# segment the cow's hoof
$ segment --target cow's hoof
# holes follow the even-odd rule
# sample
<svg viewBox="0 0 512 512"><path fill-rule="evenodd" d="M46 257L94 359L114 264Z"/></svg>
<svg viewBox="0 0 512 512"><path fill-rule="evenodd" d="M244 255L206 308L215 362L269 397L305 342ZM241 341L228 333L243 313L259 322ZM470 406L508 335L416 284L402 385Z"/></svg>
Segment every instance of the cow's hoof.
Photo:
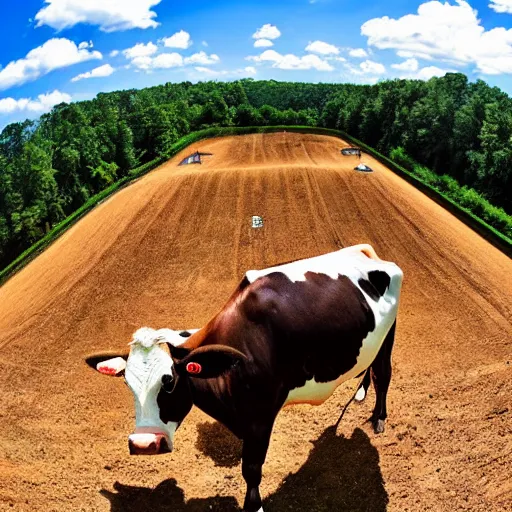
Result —
<svg viewBox="0 0 512 512"><path fill-rule="evenodd" d="M372 420L373 427L376 434L380 434L384 432L385 428L385 420L379 419L375 420Z"/></svg>

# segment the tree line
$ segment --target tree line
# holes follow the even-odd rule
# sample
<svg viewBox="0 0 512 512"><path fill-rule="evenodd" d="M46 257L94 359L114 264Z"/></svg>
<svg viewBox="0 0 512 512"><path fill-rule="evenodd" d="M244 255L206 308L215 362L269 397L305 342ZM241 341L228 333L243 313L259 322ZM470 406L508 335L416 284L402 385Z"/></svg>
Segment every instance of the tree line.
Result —
<svg viewBox="0 0 512 512"><path fill-rule="evenodd" d="M425 82L417 80L391 80L372 85L295 83L246 79L229 83L217 82L166 84L139 90L129 90L99 94L94 100L59 105L36 121L27 121L10 124L0 133L0 268L5 266L53 226L83 204L93 195L129 173L134 168L166 153L172 144L187 133L207 127L226 126L305 125L340 129L361 140L385 154L397 156L403 163L414 162L476 190L495 205L512 214L512 100L504 92L481 81L470 83L463 74L448 74Z"/></svg>

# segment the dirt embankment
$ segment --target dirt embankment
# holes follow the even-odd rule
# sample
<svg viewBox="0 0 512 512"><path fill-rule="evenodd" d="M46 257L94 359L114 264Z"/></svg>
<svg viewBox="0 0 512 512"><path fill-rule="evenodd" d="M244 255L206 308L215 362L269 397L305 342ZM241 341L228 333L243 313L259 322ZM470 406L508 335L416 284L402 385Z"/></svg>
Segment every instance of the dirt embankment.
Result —
<svg viewBox="0 0 512 512"><path fill-rule="evenodd" d="M350 390L342 389L321 407L300 406L282 411L276 423L261 485L266 511L512 511L512 261L426 197L371 158L362 157L376 172L369 174L352 171L359 159L340 156L340 140L323 136L281 133L209 140L197 144L99 206L0 289L0 510L58 511L236 511L246 492L239 466L240 444L201 411L194 410L177 433L174 454L151 458L129 458L126 440L133 423L132 396L121 380L103 377L83 364L88 355L103 351L124 351L133 331L142 326L183 328L200 327L222 306L244 272L369 241L382 258L395 261L404 269L405 279L394 356L394 373L389 399L387 431L376 437L365 422L373 406L373 392L363 406L351 408L335 434L331 428ZM197 149L213 153L202 165L176 166L183 157ZM265 228L251 229L251 215L262 215Z"/></svg>

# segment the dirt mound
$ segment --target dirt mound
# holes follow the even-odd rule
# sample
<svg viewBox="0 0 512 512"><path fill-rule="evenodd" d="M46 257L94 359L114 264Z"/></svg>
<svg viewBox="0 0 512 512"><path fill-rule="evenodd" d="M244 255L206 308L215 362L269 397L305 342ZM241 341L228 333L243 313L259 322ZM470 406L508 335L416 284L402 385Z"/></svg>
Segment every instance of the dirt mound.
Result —
<svg viewBox="0 0 512 512"><path fill-rule="evenodd" d="M282 411L276 423L261 487L266 512L287 510L302 511L510 510L512 471L512 346L512 261L446 211L367 155L362 158L375 172L369 174L353 172L359 158L341 156L339 139L322 136L280 133L208 140L191 146L167 163L100 205L0 289L0 509L24 510L173 511L234 511L246 492L239 466L240 444L200 411L194 410L177 433L174 453L154 458L129 458L126 441L133 424L132 396L121 380L96 374L84 361L91 355L125 350L132 333L141 326L187 328L201 327L225 302L244 272L369 241L382 259L397 261L404 271L405 279L398 324L387 431L377 438L364 422L373 407L373 391L365 405L351 407L336 434L329 428L336 420L349 390L341 390L321 407L299 406ZM214 153L200 165L177 167L179 162L193 151ZM263 217L263 229L251 229L252 215Z"/></svg>

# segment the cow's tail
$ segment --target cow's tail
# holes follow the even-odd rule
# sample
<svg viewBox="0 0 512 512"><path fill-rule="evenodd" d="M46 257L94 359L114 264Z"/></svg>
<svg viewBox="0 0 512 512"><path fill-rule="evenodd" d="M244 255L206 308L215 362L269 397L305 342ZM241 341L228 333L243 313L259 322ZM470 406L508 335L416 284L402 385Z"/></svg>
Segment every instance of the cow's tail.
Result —
<svg viewBox="0 0 512 512"><path fill-rule="evenodd" d="M348 407L354 400L367 372L368 371L370 371L369 367L368 370L367 370L362 373L359 379L353 395L346 404L343 409L337 421L334 426L335 431L336 430L344 415Z"/></svg>

